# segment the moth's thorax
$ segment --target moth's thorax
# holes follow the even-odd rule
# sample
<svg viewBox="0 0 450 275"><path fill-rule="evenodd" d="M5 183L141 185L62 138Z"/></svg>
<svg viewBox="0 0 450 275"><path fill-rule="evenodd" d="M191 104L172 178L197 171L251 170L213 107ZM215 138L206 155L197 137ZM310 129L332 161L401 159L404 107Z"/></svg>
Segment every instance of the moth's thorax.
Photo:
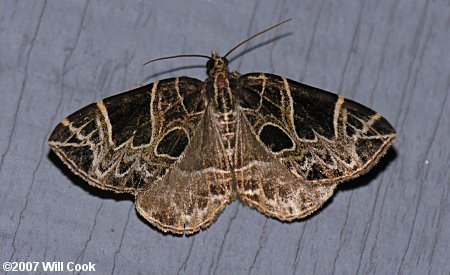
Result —
<svg viewBox="0 0 450 275"><path fill-rule="evenodd" d="M233 92L236 88L237 79L238 75L234 73L230 73L228 69L228 60L225 58L220 56L213 50L211 55L211 59L207 62L207 68L208 78L205 83L206 87L208 104L212 107L215 113L227 113L235 109L236 101Z"/></svg>
<svg viewBox="0 0 450 275"><path fill-rule="evenodd" d="M229 77L232 76L227 72L223 72L215 75L215 77L211 79L210 84L208 88L210 92L210 103L212 106L214 111L218 113L227 113L232 111L235 107L236 101L235 97L233 93L234 87L233 88L235 81Z"/></svg>

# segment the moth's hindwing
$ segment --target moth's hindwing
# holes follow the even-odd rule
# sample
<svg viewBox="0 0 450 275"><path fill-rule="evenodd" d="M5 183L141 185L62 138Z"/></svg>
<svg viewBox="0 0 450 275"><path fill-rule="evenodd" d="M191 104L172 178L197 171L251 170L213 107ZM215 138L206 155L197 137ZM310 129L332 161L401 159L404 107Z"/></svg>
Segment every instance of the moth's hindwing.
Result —
<svg viewBox="0 0 450 275"><path fill-rule="evenodd" d="M231 167L217 127L216 121L209 106L196 130L190 143L185 152L184 157L177 162L164 177L153 183L151 187L136 196L136 208L141 215L164 231L169 231L177 233L193 233L209 225L233 197Z"/></svg>
<svg viewBox="0 0 450 275"><path fill-rule="evenodd" d="M181 157L191 140L195 129L200 122L205 110L205 99L202 89L203 82L194 78L180 77L163 80L120 94L98 101L74 113L59 123L50 136L49 143L52 148L70 169L94 186L118 192L129 192L135 194L140 190L148 188L151 183L165 175L169 167Z"/></svg>
<svg viewBox="0 0 450 275"><path fill-rule="evenodd" d="M319 208L332 194L337 183L360 175L368 171L386 151L396 136L394 128L378 113L360 104L337 95L290 80L276 75L259 73L252 73L241 76L238 81L237 97L240 105L240 114L235 155L235 165L237 184L237 193L242 200L266 214L286 220L304 217Z"/></svg>

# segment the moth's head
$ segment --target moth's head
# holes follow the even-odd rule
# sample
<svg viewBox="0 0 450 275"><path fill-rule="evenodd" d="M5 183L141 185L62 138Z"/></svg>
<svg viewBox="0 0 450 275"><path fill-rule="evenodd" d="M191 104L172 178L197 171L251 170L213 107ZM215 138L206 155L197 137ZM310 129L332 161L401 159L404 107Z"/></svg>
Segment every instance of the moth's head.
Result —
<svg viewBox="0 0 450 275"><path fill-rule="evenodd" d="M207 72L208 76L213 77L219 73L222 72L227 72L228 70L228 60L224 57L219 56L216 51L212 50L211 57L208 61L206 65L207 69Z"/></svg>

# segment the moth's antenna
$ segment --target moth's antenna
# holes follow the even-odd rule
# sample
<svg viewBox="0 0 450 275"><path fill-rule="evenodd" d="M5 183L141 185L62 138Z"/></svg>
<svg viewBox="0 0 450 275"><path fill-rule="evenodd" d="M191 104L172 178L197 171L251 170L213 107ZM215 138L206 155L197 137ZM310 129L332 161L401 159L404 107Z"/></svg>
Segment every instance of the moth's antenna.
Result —
<svg viewBox="0 0 450 275"><path fill-rule="evenodd" d="M246 39L238 44L230 50L224 55L224 59L225 58L232 52L242 45L246 43L256 37L277 27L287 22L292 20L292 18L290 18L270 27L255 34Z"/></svg>
<svg viewBox="0 0 450 275"><path fill-rule="evenodd" d="M225 54L224 58L226 57L235 50L242 45L246 43L256 37L277 27L287 22L292 20L292 18L290 18L270 27L255 34L241 42L234 47ZM182 57L203 57L201 58L213 59L209 56L197 54L177 54L179 55L167 56L158 58L148 61L143 64L144 66L150 63L162 60L177 58Z"/></svg>
<svg viewBox="0 0 450 275"><path fill-rule="evenodd" d="M144 66L150 63L162 60L175 58L182 57L201 57L209 59L211 59L211 57L205 55L193 54L179 54L177 55L171 56L167 56L158 58L148 61L143 64Z"/></svg>

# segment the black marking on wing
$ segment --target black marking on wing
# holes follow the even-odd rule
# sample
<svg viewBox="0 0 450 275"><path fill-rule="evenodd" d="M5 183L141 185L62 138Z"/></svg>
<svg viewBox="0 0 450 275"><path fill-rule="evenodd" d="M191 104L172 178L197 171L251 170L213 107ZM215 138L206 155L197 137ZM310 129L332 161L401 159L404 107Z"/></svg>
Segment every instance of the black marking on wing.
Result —
<svg viewBox="0 0 450 275"><path fill-rule="evenodd" d="M133 145L138 146L150 143L152 130L150 101L151 103L151 90L153 85L151 84L119 95L106 98L103 101L107 110L112 129L112 139L115 145L118 146L133 137Z"/></svg>
<svg viewBox="0 0 450 275"><path fill-rule="evenodd" d="M186 132L180 129L174 129L165 135L162 140L158 143L157 147L157 151L159 154L163 154L168 155L172 157L177 157L181 155L187 146L189 141L188 136L187 138Z"/></svg>
<svg viewBox="0 0 450 275"><path fill-rule="evenodd" d="M259 136L261 140L272 152L277 153L283 150L284 149L288 149L293 147L293 143L290 137L282 130L278 127L268 124L270 125L265 125L262 129L259 135Z"/></svg>
<svg viewBox="0 0 450 275"><path fill-rule="evenodd" d="M333 123L334 111L338 96L335 94L319 89L300 83L294 81L288 80L288 83L290 87L294 111L294 124L298 137L306 139L314 139L315 135L313 131L329 139L335 138Z"/></svg>

